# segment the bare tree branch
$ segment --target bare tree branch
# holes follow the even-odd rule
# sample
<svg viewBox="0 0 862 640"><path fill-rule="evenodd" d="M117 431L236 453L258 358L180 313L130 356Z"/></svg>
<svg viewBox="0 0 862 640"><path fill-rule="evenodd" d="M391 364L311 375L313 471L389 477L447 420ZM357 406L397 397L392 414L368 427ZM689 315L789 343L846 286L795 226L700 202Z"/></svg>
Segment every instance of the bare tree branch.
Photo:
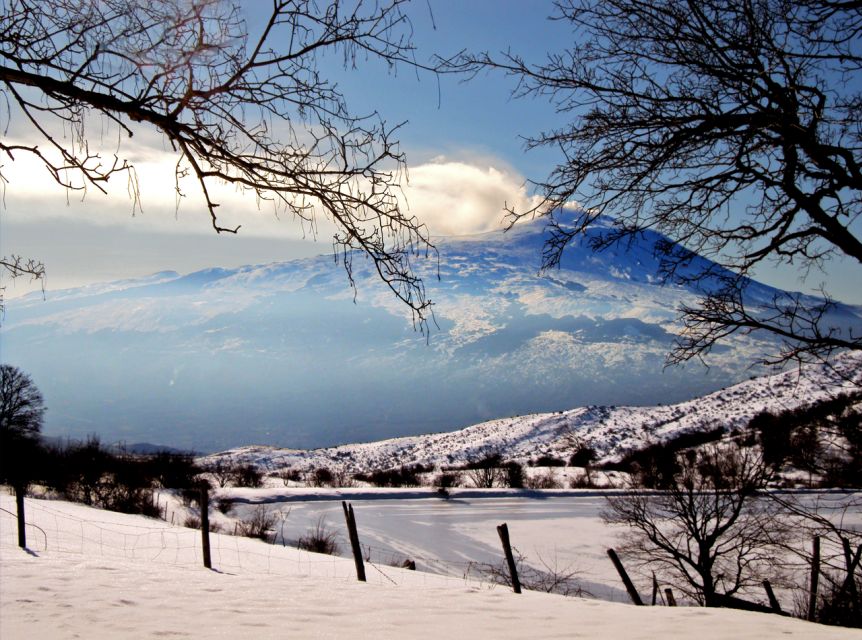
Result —
<svg viewBox="0 0 862 640"><path fill-rule="evenodd" d="M515 54L463 53L439 62L441 70L471 75L490 68L516 78L515 96L550 99L559 112L571 116L570 124L529 137L527 148L550 147L560 151L561 161L545 180L533 183L542 200L528 211L509 210L511 224L525 217L548 216L551 234L542 260L545 268L556 266L570 243L604 217L613 221L599 236L591 236L592 249L601 250L651 228L673 240L656 246L667 281L700 285L704 297L699 306L680 310L686 330L669 359L671 364L704 356L715 343L734 333L754 331L778 334L783 346L774 361L828 356L837 349L861 349L862 338L832 313L831 299L793 297L765 302L763 310L742 309L755 267L764 264L790 264L805 274L839 256L862 265L859 222L862 211L862 91L862 7L860 3L825 0L713 0L680 2L673 0L558 0L556 18L572 26L575 44L566 51L549 53L544 63L532 64ZM580 210L561 217L561 210L578 202ZM696 253L715 262L694 261Z"/></svg>
<svg viewBox="0 0 862 640"><path fill-rule="evenodd" d="M410 22L404 11L405 0L365 1L272 0L268 18L256 34L251 32L236 4L222 0L104 0L96 3L62 0L49 4L35 0L9 0L4 3L0 33L0 85L8 104L10 123L28 124L42 142L0 140L0 151L12 160L26 152L42 163L54 181L69 190L105 189L106 182L119 173L130 177L133 195L140 192L131 163L118 156L108 160L90 149L88 125L94 120L115 125L123 134L120 151L139 124L161 133L177 156L177 184L188 173L198 182L215 232L236 233L240 228L223 226L213 185L226 184L250 193L311 224L322 214L336 224L335 247L353 285L351 265L357 250L371 259L379 276L410 309L423 330L432 309L421 280L412 270L411 258L434 251L424 224L404 211L399 202L401 181L405 176L405 158L393 136L399 126L390 126L377 114L353 115L338 87L321 75L319 61L325 55L338 54L349 69L372 57L391 65L414 64Z"/></svg>

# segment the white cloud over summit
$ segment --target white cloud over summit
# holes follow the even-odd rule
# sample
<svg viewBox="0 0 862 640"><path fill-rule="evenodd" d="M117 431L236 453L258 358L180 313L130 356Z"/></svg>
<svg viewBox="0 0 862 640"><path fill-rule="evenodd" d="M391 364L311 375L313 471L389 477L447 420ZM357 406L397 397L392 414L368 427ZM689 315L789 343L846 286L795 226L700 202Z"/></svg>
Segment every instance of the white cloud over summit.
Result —
<svg viewBox="0 0 862 640"><path fill-rule="evenodd" d="M502 169L485 162L450 160L439 158L409 169L409 182L404 188L409 210L428 226L432 234L446 236L479 233L501 228L505 215L504 206L513 207L517 210L527 210L536 203L536 197L528 195L524 178L507 169Z"/></svg>

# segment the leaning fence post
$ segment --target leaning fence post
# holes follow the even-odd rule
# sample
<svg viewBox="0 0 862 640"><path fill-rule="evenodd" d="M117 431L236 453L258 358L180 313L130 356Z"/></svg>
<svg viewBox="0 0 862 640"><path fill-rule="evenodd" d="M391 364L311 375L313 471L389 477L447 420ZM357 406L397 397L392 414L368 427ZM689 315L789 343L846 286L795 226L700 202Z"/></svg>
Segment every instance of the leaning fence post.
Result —
<svg viewBox="0 0 862 640"><path fill-rule="evenodd" d="M676 603L671 587L665 588L665 593L667 601L667 606L674 607L676 606Z"/></svg>
<svg viewBox="0 0 862 640"><path fill-rule="evenodd" d="M813 543L810 580L810 587L807 619L810 621L815 621L817 596L820 568L820 536L813 536Z"/></svg>
<svg viewBox="0 0 862 640"><path fill-rule="evenodd" d="M19 547L23 549L26 548L26 528L24 501L25 487L17 482L14 488L16 501L17 513L17 523L18 543Z"/></svg>
<svg viewBox="0 0 862 640"><path fill-rule="evenodd" d="M770 584L769 580L763 580L763 586L767 594L768 599L771 607L775 612L780 614L783 613L779 603Z"/></svg>
<svg viewBox="0 0 862 640"><path fill-rule="evenodd" d="M497 526L497 531L501 541L508 566L513 589L514 593L521 594L521 587L515 562L511 547L507 523Z"/></svg>
<svg viewBox="0 0 862 640"><path fill-rule="evenodd" d="M659 589L659 586L655 572L652 572L652 582L653 580L652 588L652 592L651 605L656 607L657 601L657 597Z"/></svg>
<svg viewBox="0 0 862 640"><path fill-rule="evenodd" d="M366 582L366 577L362 555L354 513L352 505L348 505L345 500L342 504L348 529L349 538L351 545L354 558L357 576L358 581Z"/></svg>
<svg viewBox="0 0 862 640"><path fill-rule="evenodd" d="M619 574L633 603L638 606L643 606L643 603L638 592L629 577L615 551L612 548L607 550L607 553L613 563Z"/></svg>
<svg viewBox="0 0 862 640"><path fill-rule="evenodd" d="M202 485L200 489L200 517L202 541L203 561L204 567L211 570L211 559L209 533L209 523L208 512L209 508L208 491L207 485Z"/></svg>

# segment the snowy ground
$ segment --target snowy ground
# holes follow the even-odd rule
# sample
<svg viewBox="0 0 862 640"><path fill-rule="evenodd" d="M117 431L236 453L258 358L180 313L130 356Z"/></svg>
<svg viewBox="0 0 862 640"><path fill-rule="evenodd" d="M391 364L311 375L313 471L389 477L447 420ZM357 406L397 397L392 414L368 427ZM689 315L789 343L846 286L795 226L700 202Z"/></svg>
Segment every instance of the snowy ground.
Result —
<svg viewBox="0 0 862 640"><path fill-rule="evenodd" d="M199 533L161 521L106 512L57 501L27 500L29 552L15 547L14 499L4 494L0 499L0 634L2 640L73 638L107 639L168 637L211 638L470 638L623 638L627 640L663 638L862 638L861 631L824 627L772 615L696 608L635 607L627 604L535 593L513 594L506 589L458 577L380 567L382 571L369 570L367 585L355 582L352 561L226 535L213 535L213 572L200 567ZM475 550L491 549L495 532L485 530L505 512L515 541L546 531L546 539L572 536L554 506L521 508L495 498L484 504L465 499L462 518L451 518L445 528L476 542ZM362 536L372 540L379 520L414 526L446 522L445 510L458 504L416 500L398 504L399 516L376 517L371 506L354 500ZM592 524L587 505L576 534L594 548L603 547L607 539ZM322 509L323 502L297 503L285 522L314 519L312 504ZM528 512L533 508L546 509L545 516L534 519ZM393 507L394 501L378 501L378 508Z"/></svg>

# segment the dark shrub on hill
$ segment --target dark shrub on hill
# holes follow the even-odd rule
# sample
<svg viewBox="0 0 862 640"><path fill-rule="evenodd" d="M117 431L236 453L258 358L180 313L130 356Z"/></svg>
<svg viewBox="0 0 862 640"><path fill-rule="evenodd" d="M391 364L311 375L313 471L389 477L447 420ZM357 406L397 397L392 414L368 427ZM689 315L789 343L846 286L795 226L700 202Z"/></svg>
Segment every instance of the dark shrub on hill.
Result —
<svg viewBox="0 0 862 640"><path fill-rule="evenodd" d="M566 466L566 462L562 459L549 455L543 455L530 462L530 466L545 467L562 467Z"/></svg>
<svg viewBox="0 0 862 640"><path fill-rule="evenodd" d="M249 463L234 465L232 472L232 483L237 487L258 488L263 486L263 475L259 469L253 464Z"/></svg>
<svg viewBox="0 0 862 640"><path fill-rule="evenodd" d="M172 489L187 489L196 485L198 481L198 476L203 470L197 466L192 455L165 451L160 451L146 458L152 476L161 488Z"/></svg>
<svg viewBox="0 0 862 640"><path fill-rule="evenodd" d="M787 464L809 473L809 479L815 474L821 475L821 483L828 486L857 487L862 485L862 414L854 406L862 400L862 393L853 393L819 401L807 406L772 414L765 412L757 415L749 422L747 430L762 447L764 458L774 469L779 470Z"/></svg>
<svg viewBox="0 0 862 640"><path fill-rule="evenodd" d="M524 488L525 484L525 480L524 471L522 465L515 461L505 462L502 468L503 474L503 483L510 488Z"/></svg>
<svg viewBox="0 0 862 640"><path fill-rule="evenodd" d="M331 470L325 467L319 467L309 471L306 475L306 481L309 486L318 487L332 486L334 481L334 476Z"/></svg>
<svg viewBox="0 0 862 640"><path fill-rule="evenodd" d="M426 472L427 468L421 465L406 465L404 466L387 470L379 470L368 473L361 473L353 476L358 480L370 483L377 487L413 487L422 485L420 474Z"/></svg>
<svg viewBox="0 0 862 640"><path fill-rule="evenodd" d="M597 452L593 447L586 445L580 447L574 452L570 458L569 463L570 466L582 467L586 467L594 462L597 458Z"/></svg>
<svg viewBox="0 0 862 640"><path fill-rule="evenodd" d="M696 447L719 440L725 432L724 427L718 427L710 430L684 433L663 442L652 444L641 449L629 452L617 463L608 463L600 467L606 470L615 470L627 472L637 476L638 482L646 488L667 489L672 486L674 475L680 471L677 454L680 451Z"/></svg>

